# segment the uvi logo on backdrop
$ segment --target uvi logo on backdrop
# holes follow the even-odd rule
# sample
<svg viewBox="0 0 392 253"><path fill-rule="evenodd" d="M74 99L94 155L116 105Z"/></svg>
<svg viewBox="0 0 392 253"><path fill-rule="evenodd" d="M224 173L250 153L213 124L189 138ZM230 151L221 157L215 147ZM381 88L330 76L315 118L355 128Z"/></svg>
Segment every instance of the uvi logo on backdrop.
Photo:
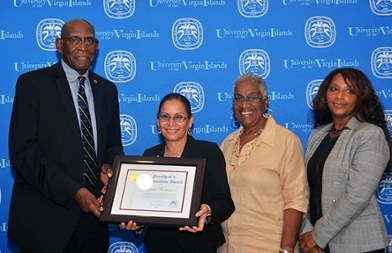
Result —
<svg viewBox="0 0 392 253"><path fill-rule="evenodd" d="M114 19L122 19L127 18L133 15L135 8L135 0L103 0L104 10L107 16Z"/></svg>
<svg viewBox="0 0 392 253"><path fill-rule="evenodd" d="M192 113L195 113L201 111L204 106L204 91L202 87L199 83L187 81L188 82L181 82L177 84L174 88L173 92L181 94L186 97L189 101L191 105L191 109Z"/></svg>
<svg viewBox="0 0 392 253"><path fill-rule="evenodd" d="M47 19L41 20L37 26L36 31L36 39L39 46L42 50L49 51L56 51L56 39L61 37L61 29L64 23L65 22L59 19L49 18Z"/></svg>
<svg viewBox="0 0 392 253"><path fill-rule="evenodd" d="M243 16L247 18L256 18L261 17L267 13L268 9L268 0L252 0L254 1L248 0L237 0L237 5L239 13Z"/></svg>
<svg viewBox="0 0 392 253"><path fill-rule="evenodd" d="M104 63L105 67L104 68L106 77L113 82L119 82L117 83L127 82L131 81L135 76L136 72L136 62L135 58L132 53L122 50L118 50L110 52L106 55Z"/></svg>
<svg viewBox="0 0 392 253"><path fill-rule="evenodd" d="M336 37L336 28L334 23L331 18L323 16L315 16L310 18L306 21L305 28L305 36L307 44L312 47L317 48L324 48L329 47L334 44Z"/></svg>
<svg viewBox="0 0 392 253"><path fill-rule="evenodd" d="M306 92L306 99L308 107L312 110L313 110L313 100L317 93L319 89L320 84L322 83L323 79L317 79L312 81L307 85Z"/></svg>
<svg viewBox="0 0 392 253"><path fill-rule="evenodd" d="M372 53L371 60L371 65L372 71L375 76L379 78L392 78L392 47L380 47L375 49Z"/></svg>
<svg viewBox="0 0 392 253"><path fill-rule="evenodd" d="M381 179L381 180L377 189L377 199L379 203L384 204L392 204L392 175L390 174L386 175L384 175Z"/></svg>
<svg viewBox="0 0 392 253"><path fill-rule="evenodd" d="M128 146L134 143L137 137L137 127L136 122L132 116L125 114L120 114L120 120L121 130L122 142L123 146Z"/></svg>
<svg viewBox="0 0 392 253"><path fill-rule="evenodd" d="M246 73L258 75L264 79L269 76L270 70L270 59L268 54L266 51L259 49L249 49L242 52L239 58L239 70L240 74L246 74Z"/></svg>
<svg viewBox="0 0 392 253"><path fill-rule="evenodd" d="M387 16L392 15L392 1L390 0L370 0L370 6L373 13L380 16Z"/></svg>
<svg viewBox="0 0 392 253"><path fill-rule="evenodd" d="M112 244L111 244L108 250L108 253L137 253L139 252L137 248L133 243L129 242L116 242Z"/></svg>
<svg viewBox="0 0 392 253"><path fill-rule="evenodd" d="M202 45L203 41L203 36L204 38L202 25L197 19L191 18L182 18L175 21L172 27L172 40L175 47L181 50L193 50L198 48Z"/></svg>

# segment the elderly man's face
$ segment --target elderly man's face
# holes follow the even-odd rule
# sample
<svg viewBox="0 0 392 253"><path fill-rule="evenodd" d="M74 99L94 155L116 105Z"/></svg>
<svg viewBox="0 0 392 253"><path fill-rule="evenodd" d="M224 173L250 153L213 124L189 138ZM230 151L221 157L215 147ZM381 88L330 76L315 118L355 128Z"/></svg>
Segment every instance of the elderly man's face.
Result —
<svg viewBox="0 0 392 253"><path fill-rule="evenodd" d="M98 42L95 38L94 29L87 23L83 21L73 21L67 25L62 34L62 38L56 40L56 45L57 51L61 54L63 59L71 68L75 70L80 74L84 74L92 63L95 57L97 50L98 46Z"/></svg>

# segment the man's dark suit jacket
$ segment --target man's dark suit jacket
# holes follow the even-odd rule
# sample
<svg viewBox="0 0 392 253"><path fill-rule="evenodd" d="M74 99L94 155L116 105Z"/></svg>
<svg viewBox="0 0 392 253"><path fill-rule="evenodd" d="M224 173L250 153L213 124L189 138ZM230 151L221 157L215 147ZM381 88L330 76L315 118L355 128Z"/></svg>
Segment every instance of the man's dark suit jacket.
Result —
<svg viewBox="0 0 392 253"><path fill-rule="evenodd" d="M17 82L14 102L11 119L9 138L9 147L11 162L16 174L11 202L8 229L8 238L20 247L39 252L62 252L71 238L73 231L81 210L73 198L79 188L86 186L86 181L81 177L85 169L83 162L83 152L80 129L69 85L60 62L50 67L33 71L20 76ZM118 92L114 84L89 71L89 80L93 90L98 137L98 169L104 163L112 164L115 155L122 155L121 131L119 117ZM98 185L95 195L98 196L102 185Z"/></svg>
<svg viewBox="0 0 392 253"><path fill-rule="evenodd" d="M183 249L191 251L207 249L223 244L225 241L220 223L227 219L233 213L235 208L231 196L228 184L226 171L225 160L221 151L216 143L195 140L193 137L189 136L181 157L186 158L206 158L206 162L201 204L207 204L212 208L211 225L205 225L203 232L199 232L195 234L185 231L180 232L177 228L167 228L149 227L144 238L144 242L149 249L157 250L165 240L173 240ZM143 155L146 156L163 157L165 148L165 144L161 144L146 150Z"/></svg>

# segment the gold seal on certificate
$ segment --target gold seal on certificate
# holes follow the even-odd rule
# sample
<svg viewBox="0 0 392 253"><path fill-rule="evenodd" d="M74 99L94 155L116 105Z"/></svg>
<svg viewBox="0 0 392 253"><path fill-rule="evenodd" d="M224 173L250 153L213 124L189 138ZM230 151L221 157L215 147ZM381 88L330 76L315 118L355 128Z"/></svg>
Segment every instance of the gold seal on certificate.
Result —
<svg viewBox="0 0 392 253"><path fill-rule="evenodd" d="M117 156L114 161L113 170L115 176L110 180L104 202L104 210L101 216L101 221L106 222L126 222L131 219L139 224L147 225L151 224L169 226L197 225L197 219L195 215L200 206L201 196L201 192L204 174L205 162L205 158L179 158L157 157Z"/></svg>

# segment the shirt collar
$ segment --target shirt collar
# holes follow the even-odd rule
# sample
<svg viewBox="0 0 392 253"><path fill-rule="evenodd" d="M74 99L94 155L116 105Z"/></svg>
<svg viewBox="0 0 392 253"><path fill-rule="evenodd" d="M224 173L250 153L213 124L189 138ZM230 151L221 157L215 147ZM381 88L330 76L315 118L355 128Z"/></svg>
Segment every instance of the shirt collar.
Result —
<svg viewBox="0 0 392 253"><path fill-rule="evenodd" d="M257 141L256 145L260 145L263 142L272 147L274 146L274 142L276 133L276 129L277 125L273 117L271 116L269 116L269 117L263 131Z"/></svg>
<svg viewBox="0 0 392 253"><path fill-rule="evenodd" d="M272 116L271 115L268 119L263 131L262 132L257 141L256 145L259 145L263 142L272 147L274 146L275 134L276 136L276 130L277 124ZM232 140L230 141L237 139L243 128L241 125L240 128L233 134L228 137L228 140Z"/></svg>
<svg viewBox="0 0 392 253"><path fill-rule="evenodd" d="M82 75L80 75L77 71L73 69L68 65L66 63L63 59L61 59L61 63L66 76L68 82L71 83L75 82L78 78L79 76L83 76L87 78L85 79L88 79L89 70L88 70Z"/></svg>

